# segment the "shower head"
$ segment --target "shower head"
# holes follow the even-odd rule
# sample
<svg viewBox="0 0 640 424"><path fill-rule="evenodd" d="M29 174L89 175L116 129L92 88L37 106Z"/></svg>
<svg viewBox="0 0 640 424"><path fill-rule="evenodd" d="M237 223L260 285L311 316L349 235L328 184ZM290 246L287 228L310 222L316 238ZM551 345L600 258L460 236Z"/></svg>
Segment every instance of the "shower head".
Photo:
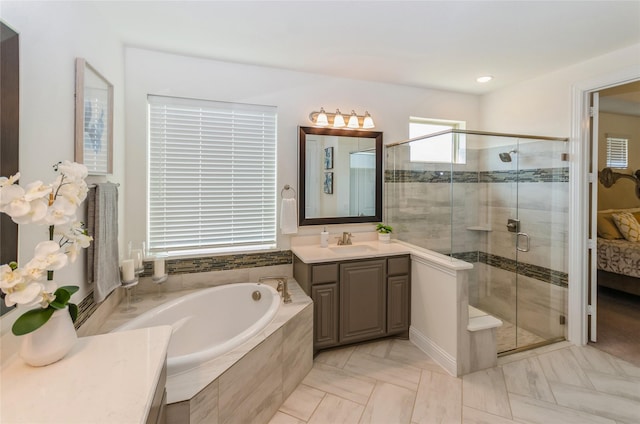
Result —
<svg viewBox="0 0 640 424"><path fill-rule="evenodd" d="M518 152L515 150L510 150L512 151L499 153L500 160L503 162L511 162L512 160L511 154L514 154Z"/></svg>

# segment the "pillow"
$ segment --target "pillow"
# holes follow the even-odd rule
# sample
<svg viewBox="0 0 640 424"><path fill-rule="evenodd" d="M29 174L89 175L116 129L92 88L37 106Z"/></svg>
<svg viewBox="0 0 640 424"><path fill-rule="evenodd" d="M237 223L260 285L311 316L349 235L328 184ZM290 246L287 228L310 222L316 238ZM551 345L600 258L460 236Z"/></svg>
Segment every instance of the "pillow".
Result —
<svg viewBox="0 0 640 424"><path fill-rule="evenodd" d="M611 214L604 214L598 213L597 218L597 230L598 236L602 238L611 240L616 239L622 239L624 238L622 234L618 229L614 222Z"/></svg>
<svg viewBox="0 0 640 424"><path fill-rule="evenodd" d="M628 212L624 212L620 213L616 213L612 214L613 220L625 239L629 241L636 242L640 242L640 224L636 218L632 213Z"/></svg>

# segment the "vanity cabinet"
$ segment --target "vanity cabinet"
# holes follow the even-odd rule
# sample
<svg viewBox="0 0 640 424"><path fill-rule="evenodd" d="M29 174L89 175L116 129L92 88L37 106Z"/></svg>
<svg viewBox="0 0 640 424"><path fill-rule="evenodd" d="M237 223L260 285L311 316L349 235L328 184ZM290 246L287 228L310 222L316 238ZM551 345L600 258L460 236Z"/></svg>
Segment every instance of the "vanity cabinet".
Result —
<svg viewBox="0 0 640 424"><path fill-rule="evenodd" d="M408 336L410 311L410 255L393 256L322 263L306 264L294 255L294 277L302 288L314 300L314 351L327 348L394 335Z"/></svg>

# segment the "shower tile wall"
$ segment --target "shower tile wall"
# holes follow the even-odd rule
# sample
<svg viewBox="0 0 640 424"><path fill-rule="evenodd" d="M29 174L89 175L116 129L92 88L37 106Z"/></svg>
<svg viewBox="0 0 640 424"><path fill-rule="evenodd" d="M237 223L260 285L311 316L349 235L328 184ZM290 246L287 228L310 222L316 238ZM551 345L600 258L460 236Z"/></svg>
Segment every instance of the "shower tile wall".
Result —
<svg viewBox="0 0 640 424"><path fill-rule="evenodd" d="M400 146L387 158L385 220L392 225L399 239L474 263L474 271L470 274L469 303L508 321L516 324L516 309L518 314L517 325L546 339L564 336L565 328L560 323L560 315L565 315L567 298L567 274L568 174L567 163L561 161L562 143L553 141L535 141L505 146L467 150L467 164L453 166L453 189L450 184L452 165L403 162L397 158L408 157L408 145ZM518 218L521 222L520 231L530 234L530 252L515 252L515 233L508 232L506 226L508 218ZM500 161L498 153L518 149L510 164ZM520 170L520 185L515 180L516 160ZM491 231L468 230L477 226L488 227ZM519 283L516 287L516 270Z"/></svg>

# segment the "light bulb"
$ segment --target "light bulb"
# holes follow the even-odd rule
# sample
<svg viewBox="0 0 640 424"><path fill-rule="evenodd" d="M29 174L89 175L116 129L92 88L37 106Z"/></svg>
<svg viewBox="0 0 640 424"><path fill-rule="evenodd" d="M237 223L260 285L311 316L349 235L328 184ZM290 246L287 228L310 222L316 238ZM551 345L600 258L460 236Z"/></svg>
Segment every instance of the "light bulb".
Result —
<svg viewBox="0 0 640 424"><path fill-rule="evenodd" d="M320 111L317 116L316 121L316 125L321 126L328 126L329 124L328 119L326 113L322 107L321 107Z"/></svg>
<svg viewBox="0 0 640 424"><path fill-rule="evenodd" d="M374 121L368 111L366 111L365 114L363 122L363 128L366 129L370 129L375 127Z"/></svg>
<svg viewBox="0 0 640 424"><path fill-rule="evenodd" d="M336 128L341 128L346 126L346 124L343 116L339 110L338 108L334 117L333 127Z"/></svg>
<svg viewBox="0 0 640 424"><path fill-rule="evenodd" d="M359 128L359 124L358 117L353 109L352 111L348 121L347 127L350 128Z"/></svg>

